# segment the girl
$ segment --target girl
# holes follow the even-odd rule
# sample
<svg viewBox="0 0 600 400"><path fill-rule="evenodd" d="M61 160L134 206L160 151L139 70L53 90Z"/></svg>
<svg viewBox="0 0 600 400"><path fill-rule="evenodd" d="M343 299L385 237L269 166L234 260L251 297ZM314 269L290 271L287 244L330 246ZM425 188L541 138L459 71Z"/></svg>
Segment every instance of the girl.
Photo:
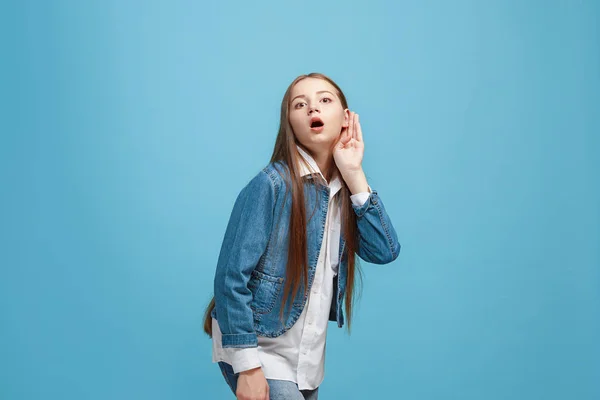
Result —
<svg viewBox="0 0 600 400"><path fill-rule="evenodd" d="M205 314L204 330L213 339L213 362L217 362L227 383L239 400L300 399L316 399L324 376L325 342L328 321L335 321L341 328L344 323L343 300L350 330L356 275L361 276L356 256L370 263L385 264L397 259L400 249L396 232L377 192L369 187L361 165L365 148L358 115L349 111L345 96L336 83L322 74L312 73L297 77L286 90L281 106L280 128L271 160L239 193L228 223L217 264L214 283L214 295Z"/></svg>

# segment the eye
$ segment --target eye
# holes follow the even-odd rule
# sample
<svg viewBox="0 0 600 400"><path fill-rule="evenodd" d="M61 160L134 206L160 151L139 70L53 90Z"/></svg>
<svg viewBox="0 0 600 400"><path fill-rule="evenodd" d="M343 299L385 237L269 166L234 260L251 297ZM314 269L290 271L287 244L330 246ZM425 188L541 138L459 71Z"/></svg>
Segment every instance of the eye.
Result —
<svg viewBox="0 0 600 400"><path fill-rule="evenodd" d="M326 97L322 99L323 102L328 103L332 102L332 100L333 99Z"/></svg>
<svg viewBox="0 0 600 400"><path fill-rule="evenodd" d="M294 108L298 109L299 108L305 104L305 102L299 102L295 104L294 107Z"/></svg>

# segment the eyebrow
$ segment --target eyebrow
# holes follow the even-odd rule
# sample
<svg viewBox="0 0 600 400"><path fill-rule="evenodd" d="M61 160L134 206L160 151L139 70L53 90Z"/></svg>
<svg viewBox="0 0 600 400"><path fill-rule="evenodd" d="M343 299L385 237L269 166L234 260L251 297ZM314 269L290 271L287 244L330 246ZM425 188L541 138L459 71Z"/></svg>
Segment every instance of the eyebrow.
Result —
<svg viewBox="0 0 600 400"><path fill-rule="evenodd" d="M332 95L332 96L336 96L333 93L327 90L324 90L316 92L318 94L324 93L328 93ZM306 96L304 95L299 95L295 97L289 102L293 102L295 99L300 98L306 98Z"/></svg>

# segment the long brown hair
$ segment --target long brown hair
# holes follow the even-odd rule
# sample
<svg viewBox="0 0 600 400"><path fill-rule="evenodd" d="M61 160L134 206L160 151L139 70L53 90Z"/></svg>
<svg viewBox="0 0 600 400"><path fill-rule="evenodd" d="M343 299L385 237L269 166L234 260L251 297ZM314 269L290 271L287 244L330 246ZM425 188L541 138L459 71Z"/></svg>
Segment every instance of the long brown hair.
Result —
<svg viewBox="0 0 600 400"><path fill-rule="evenodd" d="M294 134L288 118L292 89L300 81L307 78L316 78L325 80L335 88L344 109L348 108L346 97L338 85L331 78L319 73L312 73L298 76L288 87L282 99L279 130L270 162L282 162L288 173L285 177L288 183L286 187L286 194L291 190L292 198L292 204L289 228L289 242L285 284L282 301L281 316L290 292L294 299L302 281L306 292L308 289L308 265L306 228L307 224L304 194L304 183L297 166L300 158L296 147L298 143ZM360 289L356 298L354 292L355 284L362 284L362 276L359 262L355 256L358 246L356 215L352 208L349 189L342 178L342 187L340 191L342 234L346 242L347 264L348 268L346 286L345 312L348 332L351 332L352 311L356 301L360 294ZM205 311L204 320L204 331L212 338L212 323L210 314L215 305L214 295ZM334 174L339 172L333 162Z"/></svg>

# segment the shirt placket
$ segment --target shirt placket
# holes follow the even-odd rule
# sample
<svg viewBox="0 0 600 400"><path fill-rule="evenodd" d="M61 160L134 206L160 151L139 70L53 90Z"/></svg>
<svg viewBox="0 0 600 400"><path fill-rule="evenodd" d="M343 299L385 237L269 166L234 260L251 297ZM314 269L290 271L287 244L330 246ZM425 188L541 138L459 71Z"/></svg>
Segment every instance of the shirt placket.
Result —
<svg viewBox="0 0 600 400"><path fill-rule="evenodd" d="M315 319L320 314L322 299L320 295L323 283L324 269L327 265L328 250L329 244L329 227L331 214L328 208L325 225L323 239L313 282L307 305L307 310L300 347L298 370L299 383L306 380L307 370L310 366L311 347L314 343L316 339L317 331L316 333L317 325ZM331 197L328 205L331 206Z"/></svg>

